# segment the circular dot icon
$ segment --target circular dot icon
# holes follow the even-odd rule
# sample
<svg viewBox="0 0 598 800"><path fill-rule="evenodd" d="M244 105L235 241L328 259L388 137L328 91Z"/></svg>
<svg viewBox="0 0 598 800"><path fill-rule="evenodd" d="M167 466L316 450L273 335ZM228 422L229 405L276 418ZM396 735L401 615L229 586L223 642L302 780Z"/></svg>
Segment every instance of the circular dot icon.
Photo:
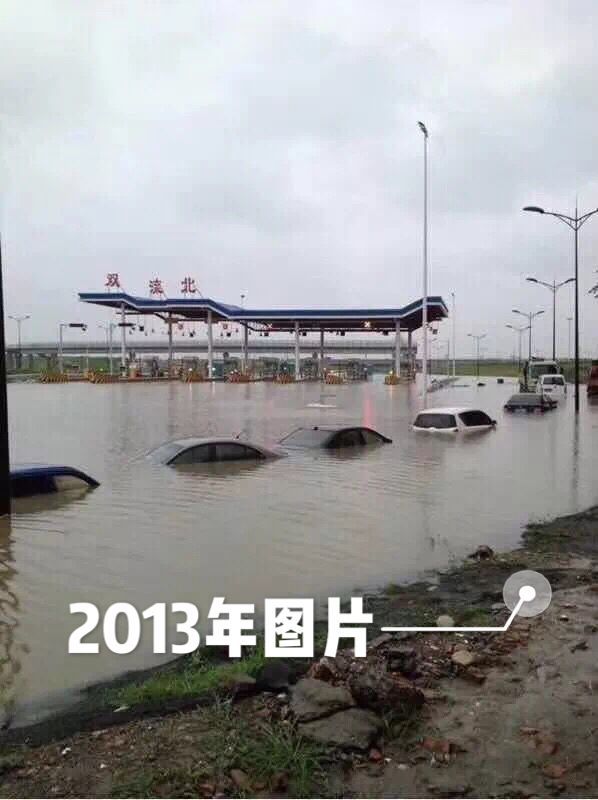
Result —
<svg viewBox="0 0 598 800"><path fill-rule="evenodd" d="M503 598L506 606L513 611L520 600L524 600L517 614L523 617L532 617L541 614L549 607L552 596L551 584L541 573L531 570L523 570L515 573L508 578L503 587Z"/></svg>
<svg viewBox="0 0 598 800"><path fill-rule="evenodd" d="M536 591L534 587L530 585L526 585L521 587L519 591L519 598L525 602L529 602L533 601L536 597Z"/></svg>

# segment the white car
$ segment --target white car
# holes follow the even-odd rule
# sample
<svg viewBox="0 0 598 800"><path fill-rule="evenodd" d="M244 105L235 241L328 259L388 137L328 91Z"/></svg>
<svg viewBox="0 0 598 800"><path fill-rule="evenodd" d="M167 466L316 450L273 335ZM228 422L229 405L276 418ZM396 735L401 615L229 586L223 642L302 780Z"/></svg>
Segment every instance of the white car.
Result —
<svg viewBox="0 0 598 800"><path fill-rule="evenodd" d="M455 433L460 432L467 433L488 430L495 428L496 422L481 410L467 407L446 407L427 409L419 413L413 424L413 430L418 432L437 433Z"/></svg>
<svg viewBox="0 0 598 800"><path fill-rule="evenodd" d="M567 386L564 376L559 374L543 374L538 377L538 381L536 385L536 393L547 395L556 400L562 397L565 397L567 393Z"/></svg>

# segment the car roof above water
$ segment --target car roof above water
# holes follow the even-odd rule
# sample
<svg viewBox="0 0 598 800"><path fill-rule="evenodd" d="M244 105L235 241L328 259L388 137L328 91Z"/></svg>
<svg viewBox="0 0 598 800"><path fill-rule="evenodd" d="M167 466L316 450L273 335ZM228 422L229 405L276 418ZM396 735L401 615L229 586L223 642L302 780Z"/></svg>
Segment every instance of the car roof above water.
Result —
<svg viewBox="0 0 598 800"><path fill-rule="evenodd" d="M480 411L482 410L477 408L471 407L438 407L432 408L424 409L418 413L418 416L425 414L451 414L453 415L471 411Z"/></svg>

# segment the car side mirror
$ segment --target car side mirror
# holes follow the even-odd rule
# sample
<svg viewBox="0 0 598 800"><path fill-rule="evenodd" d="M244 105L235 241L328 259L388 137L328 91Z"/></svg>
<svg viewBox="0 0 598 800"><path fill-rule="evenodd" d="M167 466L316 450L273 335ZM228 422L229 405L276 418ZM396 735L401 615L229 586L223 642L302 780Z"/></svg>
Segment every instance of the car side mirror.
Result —
<svg viewBox="0 0 598 800"><path fill-rule="evenodd" d="M491 424L492 426L496 426L497 425L497 421L495 420L491 420Z"/></svg>

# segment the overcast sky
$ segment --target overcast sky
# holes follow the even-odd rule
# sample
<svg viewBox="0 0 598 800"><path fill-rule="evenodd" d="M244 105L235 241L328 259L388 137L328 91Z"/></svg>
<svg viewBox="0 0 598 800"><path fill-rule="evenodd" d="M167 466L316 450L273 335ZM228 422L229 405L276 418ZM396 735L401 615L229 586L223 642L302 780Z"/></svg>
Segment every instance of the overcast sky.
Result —
<svg viewBox="0 0 598 800"><path fill-rule="evenodd" d="M573 233L556 219L520 212L527 203L573 212L577 194L581 210L598 207L597 3L593 0L491 2L332 0L209 1L3 0L0 11L1 221L7 314L31 314L22 331L27 339L55 339L58 321L84 320L95 327L108 313L77 303L77 291L102 290L107 272L118 272L126 291L146 295L149 278L162 277L168 294L179 295L182 276L193 275L206 296L235 304L246 289L248 306L398 306L422 296L422 137L416 122L424 119L430 131L430 290L457 301L458 351L472 353L468 332L487 332L488 354L513 352L515 337L504 324L517 321L510 309L551 309L549 290L524 283L527 275L560 280L573 274ZM586 292L598 279L598 214L580 234L580 294L582 298L582 350L598 354L598 304ZM557 322L563 356L567 348L567 318L572 312L573 288L565 287L558 296ZM550 350L551 319L548 313L537 323L537 348ZM15 339L15 324L7 320L9 341Z"/></svg>

